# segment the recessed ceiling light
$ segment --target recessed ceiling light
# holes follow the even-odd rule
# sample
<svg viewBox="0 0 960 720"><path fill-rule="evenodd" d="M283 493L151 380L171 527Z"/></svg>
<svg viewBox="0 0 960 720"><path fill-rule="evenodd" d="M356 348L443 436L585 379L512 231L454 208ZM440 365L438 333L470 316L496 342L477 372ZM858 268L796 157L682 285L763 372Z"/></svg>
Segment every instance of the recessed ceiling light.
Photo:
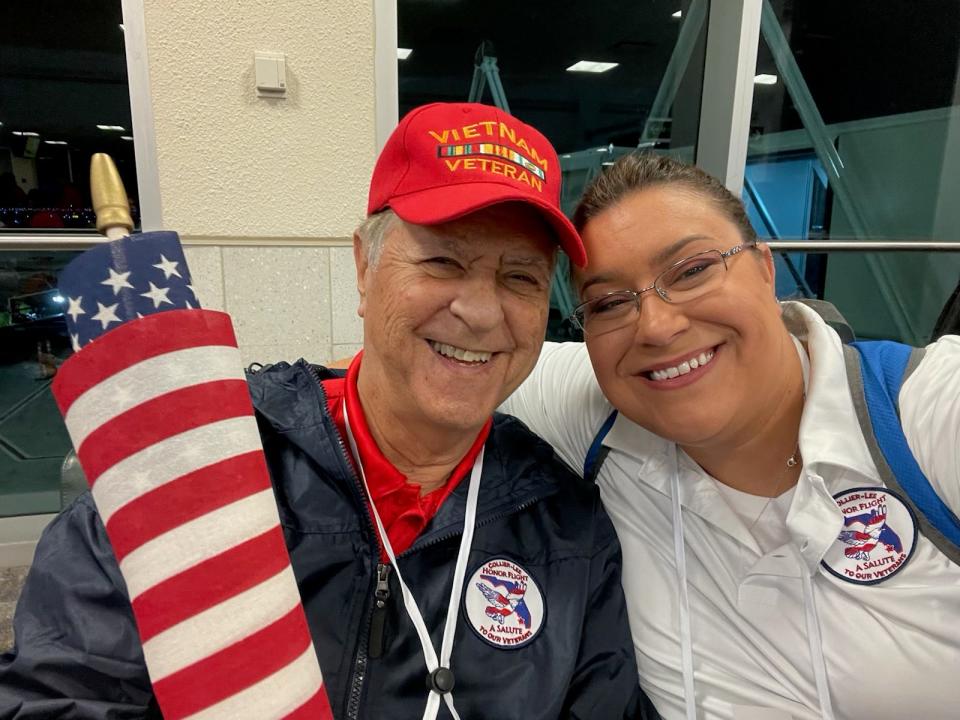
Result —
<svg viewBox="0 0 960 720"><path fill-rule="evenodd" d="M778 79L778 75L768 74L757 74L754 79L754 84L767 85L773 85L777 83Z"/></svg>
<svg viewBox="0 0 960 720"><path fill-rule="evenodd" d="M122 137L121 135L121 139L127 141L132 141L135 139L131 136L127 135L123 135Z"/></svg>
<svg viewBox="0 0 960 720"><path fill-rule="evenodd" d="M39 137L38 133L31 131L12 131L12 134L16 136L31 137Z"/></svg>
<svg viewBox="0 0 960 720"><path fill-rule="evenodd" d="M115 125L98 124L96 127L101 130L108 131L117 131L122 132L126 130L123 126Z"/></svg>
<svg viewBox="0 0 960 720"><path fill-rule="evenodd" d="M45 140L44 142L45 144L54 145L68 145L67 141L57 140Z"/></svg>
<svg viewBox="0 0 960 720"><path fill-rule="evenodd" d="M397 54L398 60L405 60L409 58L413 51L411 48L403 48L397 47Z"/></svg>
<svg viewBox="0 0 960 720"><path fill-rule="evenodd" d="M608 71L618 66L619 63L615 63L595 61L581 60L568 67L566 70L572 72L577 72L600 73Z"/></svg>
<svg viewBox="0 0 960 720"><path fill-rule="evenodd" d="M676 18L681 18L682 16L682 10L678 10L671 15L671 17Z"/></svg>

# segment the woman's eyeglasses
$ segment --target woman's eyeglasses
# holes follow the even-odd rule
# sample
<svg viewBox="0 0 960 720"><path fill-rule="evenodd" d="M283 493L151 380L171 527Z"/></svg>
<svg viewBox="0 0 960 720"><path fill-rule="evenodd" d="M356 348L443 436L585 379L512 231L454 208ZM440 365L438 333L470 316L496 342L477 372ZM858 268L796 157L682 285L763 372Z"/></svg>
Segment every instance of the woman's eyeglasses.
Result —
<svg viewBox="0 0 960 720"><path fill-rule="evenodd" d="M640 316L642 295L654 290L660 298L669 303L678 304L693 300L717 288L723 283L727 269L726 259L757 245L753 242L740 244L726 251L710 250L698 253L675 263L659 274L651 285L639 290L624 290L608 293L581 304L572 312L571 319L587 336L593 337L614 331L633 323Z"/></svg>

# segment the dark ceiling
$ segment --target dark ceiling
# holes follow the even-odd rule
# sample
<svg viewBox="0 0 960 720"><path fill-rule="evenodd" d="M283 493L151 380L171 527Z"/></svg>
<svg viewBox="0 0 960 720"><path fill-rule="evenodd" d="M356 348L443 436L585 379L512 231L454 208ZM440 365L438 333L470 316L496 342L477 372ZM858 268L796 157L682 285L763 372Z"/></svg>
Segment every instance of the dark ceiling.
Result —
<svg viewBox="0 0 960 720"><path fill-rule="evenodd" d="M680 22L670 15L689 4L680 0L525 0L398 0L399 45L415 52L400 64L400 112L427 101L467 99L476 47L485 39L495 43L502 81L512 112L544 130L561 152L612 143L635 146L677 38ZM831 123L950 106L954 102L960 33L960 3L953 0L773 0L773 6L825 121ZM782 84L756 87L752 131L770 133L802 127ZM690 117L699 111L695 99L702 81L703 41L687 72L674 114L675 127L674 146L691 143ZM619 62L621 66L601 75L571 74L564 69L579 59ZM778 74L769 51L761 38L758 71Z"/></svg>
<svg viewBox="0 0 960 720"><path fill-rule="evenodd" d="M42 0L36 2L18 1L0 2L0 123L0 148L9 148L15 156L29 153L26 138L15 136L13 131L37 131L42 138L36 149L39 184L60 185L70 182L86 195L86 170L91 152L108 151L116 161L130 196L136 197L136 180L132 142L120 139L122 135L130 135L131 121L124 51L120 0ZM107 132L97 129L97 123L126 127L126 132ZM66 141L68 146L46 144L44 140ZM0 151L0 174L8 161Z"/></svg>

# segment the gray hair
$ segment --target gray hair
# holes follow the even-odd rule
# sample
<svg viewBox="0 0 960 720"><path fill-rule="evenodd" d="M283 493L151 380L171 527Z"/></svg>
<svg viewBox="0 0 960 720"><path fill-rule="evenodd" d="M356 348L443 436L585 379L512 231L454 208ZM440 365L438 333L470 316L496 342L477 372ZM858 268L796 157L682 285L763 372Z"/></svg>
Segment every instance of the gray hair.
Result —
<svg viewBox="0 0 960 720"><path fill-rule="evenodd" d="M719 211L738 228L744 242L757 241L757 235L749 220L742 201L732 193L717 179L695 166L686 164L671 157L649 153L634 153L620 158L611 166L606 167L586 188L574 214L573 222L578 231L582 232L588 221L633 192L660 186L678 187L699 195L712 202Z"/></svg>
<svg viewBox="0 0 960 720"><path fill-rule="evenodd" d="M356 232L360 239L362 248L370 266L375 267L380 259L386 234L398 217L390 207L369 216L361 223Z"/></svg>

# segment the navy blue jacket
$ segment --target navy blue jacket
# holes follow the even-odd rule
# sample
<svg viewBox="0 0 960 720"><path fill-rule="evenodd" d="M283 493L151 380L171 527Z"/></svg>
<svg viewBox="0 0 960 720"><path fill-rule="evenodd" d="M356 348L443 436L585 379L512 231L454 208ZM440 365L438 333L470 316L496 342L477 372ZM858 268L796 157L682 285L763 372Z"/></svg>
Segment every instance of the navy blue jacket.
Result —
<svg viewBox="0 0 960 720"><path fill-rule="evenodd" d="M486 446L475 533L463 593L471 592L469 577L488 560L502 558L528 572L542 595L544 608L532 620L538 632L522 647L503 647L482 638L462 601L451 661L456 677L455 703L462 720L484 718L587 718L656 717L640 689L620 581L620 547L594 487L567 470L550 448L514 418L497 415ZM412 719L421 717L427 697L422 649L402 602L396 577L380 565L375 535L358 480L348 460L344 442L328 413L320 380L330 372L301 362L276 365L249 378L286 541L333 708L338 720L359 718ZM0 718L158 718L126 589L90 495L83 495L51 524L41 540L15 615L16 648L0 658ZM459 484L417 540L398 560L401 572L414 593L438 651L463 523L467 483ZM376 610L377 572L387 572L378 597L386 600L382 610ZM440 718L450 717L441 703Z"/></svg>

